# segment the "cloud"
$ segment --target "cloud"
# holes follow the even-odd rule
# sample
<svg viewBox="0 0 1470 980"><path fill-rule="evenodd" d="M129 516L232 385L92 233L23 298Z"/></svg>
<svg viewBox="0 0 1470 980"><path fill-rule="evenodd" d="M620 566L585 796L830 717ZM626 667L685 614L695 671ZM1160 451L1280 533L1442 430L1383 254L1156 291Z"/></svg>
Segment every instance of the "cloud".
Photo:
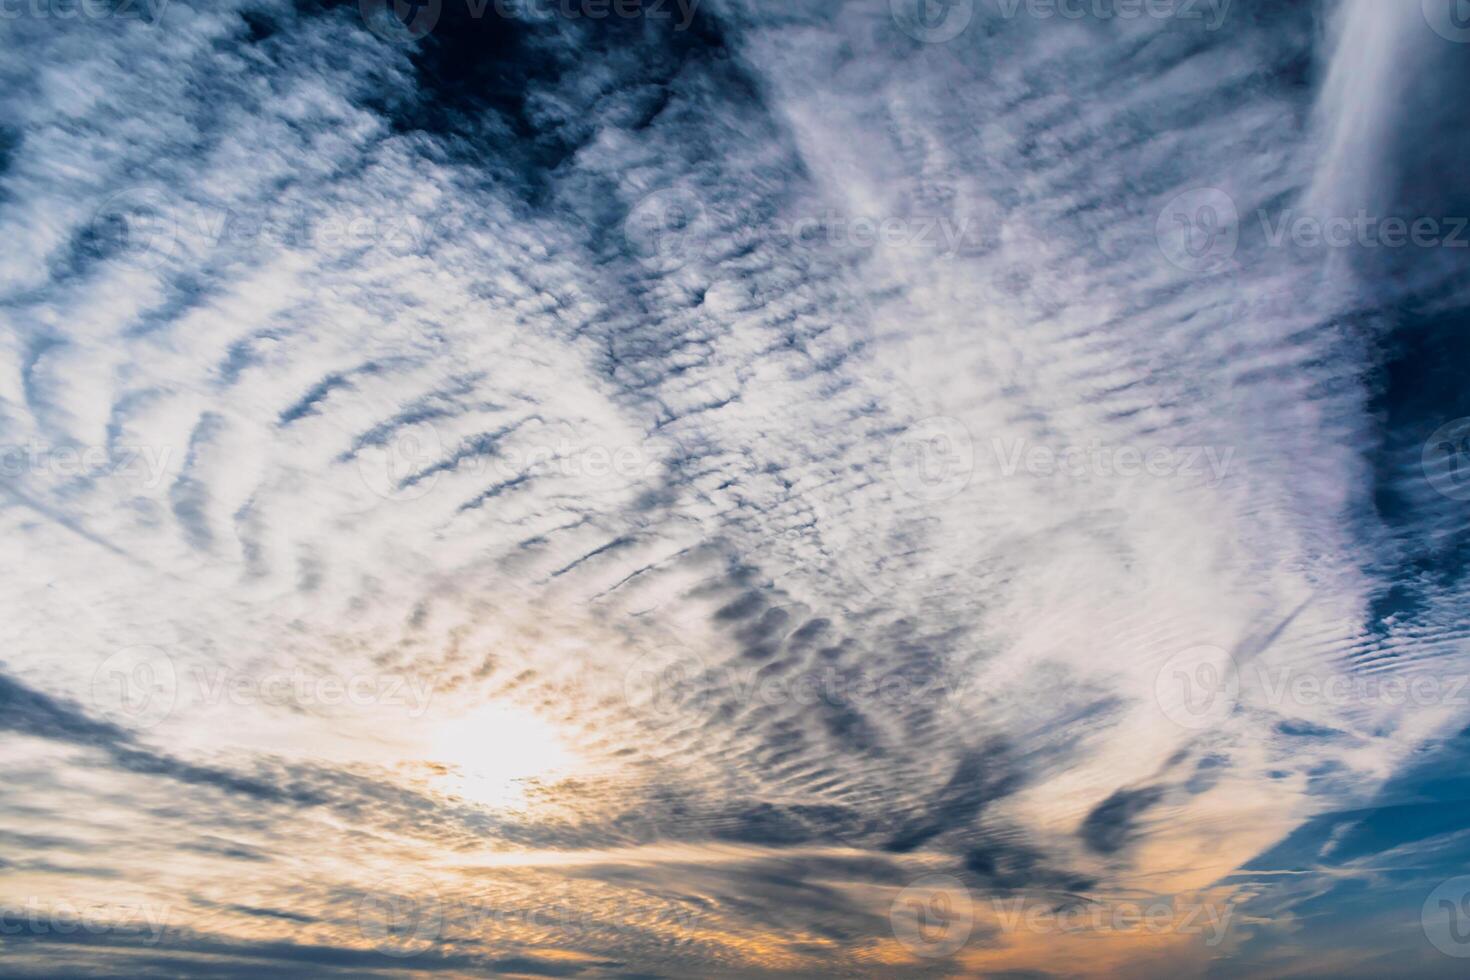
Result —
<svg viewBox="0 0 1470 980"><path fill-rule="evenodd" d="M1158 787L1147 787L1136 790L1118 790L1088 813L1079 832L1088 847L1099 853L1112 854L1121 850L1136 831L1136 824L1144 813L1162 801L1163 793Z"/></svg>
<svg viewBox="0 0 1470 980"><path fill-rule="evenodd" d="M0 832L29 843L27 894L133 885L196 936L157 955L159 969L486 970L535 975L930 973L1043 969L1024 938L979 923L957 961L920 962L887 920L894 893L927 874L955 875L976 897L1188 895L1243 869L1367 856L1385 820L1450 834L1455 821L1394 778L1465 721L1445 682L1433 704L1361 695L1383 677L1463 675L1464 503L1425 473L1425 446L1465 405L1458 252L1301 245L1301 218L1455 216L1457 48L1414 11L1347 2L1326 22L1300 3L1235 5L1219 23L1179 16L1034 17L1028 5L976 0L960 33L936 41L881 2L771 5L709 0L668 19L440 4L434 29L410 42L370 30L357 3L170 2L156 25L139 19L7 18L0 155L1 521L18 558L4 582L0 726L34 754L13 760L26 800L0 813ZM441 910L446 926L404 953L358 921L365 895ZM27 935L27 946L68 945L76 973L154 963L126 944ZM142 649L144 673L108 671L119 651Z"/></svg>

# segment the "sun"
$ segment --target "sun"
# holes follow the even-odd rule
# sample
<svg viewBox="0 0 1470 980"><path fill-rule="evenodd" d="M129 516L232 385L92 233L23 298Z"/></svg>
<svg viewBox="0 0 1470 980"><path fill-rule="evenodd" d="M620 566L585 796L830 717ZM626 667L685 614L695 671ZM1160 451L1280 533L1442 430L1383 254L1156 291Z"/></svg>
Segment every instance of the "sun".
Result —
<svg viewBox="0 0 1470 980"><path fill-rule="evenodd" d="M444 777L446 790L471 801L496 808L514 806L524 802L528 781L545 781L569 773L579 761L553 726L530 710L508 703L491 703L437 724L429 735L427 759L450 766L454 770Z"/></svg>

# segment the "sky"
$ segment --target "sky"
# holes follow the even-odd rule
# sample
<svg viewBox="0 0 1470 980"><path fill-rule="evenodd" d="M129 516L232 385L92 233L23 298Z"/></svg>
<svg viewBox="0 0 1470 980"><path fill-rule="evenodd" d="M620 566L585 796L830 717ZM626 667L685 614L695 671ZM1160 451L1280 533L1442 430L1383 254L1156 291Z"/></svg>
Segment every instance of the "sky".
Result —
<svg viewBox="0 0 1470 980"><path fill-rule="evenodd" d="M0 753L0 974L17 977L516 977L641 978L1462 977L1470 954L1470 386L1469 3L1444 0L2 0L0 11Z"/></svg>

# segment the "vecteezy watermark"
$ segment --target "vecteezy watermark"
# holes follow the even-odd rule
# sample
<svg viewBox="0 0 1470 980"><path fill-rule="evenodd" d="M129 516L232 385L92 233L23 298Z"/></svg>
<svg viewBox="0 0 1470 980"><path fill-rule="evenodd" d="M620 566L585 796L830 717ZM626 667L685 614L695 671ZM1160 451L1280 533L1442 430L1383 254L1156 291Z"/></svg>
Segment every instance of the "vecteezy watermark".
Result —
<svg viewBox="0 0 1470 980"><path fill-rule="evenodd" d="M344 675L312 673L300 668L246 673L221 666L180 669L173 657L159 647L139 645L116 651L99 663L92 676L91 702L101 715L114 723L137 729L154 727L171 717L183 693L189 693L193 703L212 708L222 705L284 707L388 706L405 709L410 718L420 718L427 710L433 695L432 681L411 675L367 673Z"/></svg>
<svg viewBox="0 0 1470 980"><path fill-rule="evenodd" d="M1243 704L1280 711L1283 707L1325 707L1380 706L1425 708L1443 706L1470 707L1470 674L1438 674L1418 669L1396 673L1353 673L1310 671L1289 667L1276 669L1258 661L1242 668L1224 648L1205 645L1184 650L1168 659L1155 676L1155 698L1165 716L1185 729L1198 730L1218 725Z"/></svg>
<svg viewBox="0 0 1470 980"><path fill-rule="evenodd" d="M1141 935L1205 935L1205 946L1215 947L1224 941L1235 908L1230 904L1194 903L1161 900L1148 903L1128 902L1107 903L1096 901L1075 902L1064 904L1035 902L1024 897L1011 899L992 898L992 904L1001 928L1009 932L1023 931L1041 934L1111 933Z"/></svg>
<svg viewBox="0 0 1470 980"><path fill-rule="evenodd" d="M889 0L891 15L898 28L910 37L923 43L943 43L958 37L968 27L974 16L974 0Z"/></svg>
<svg viewBox="0 0 1470 980"><path fill-rule="evenodd" d="M1422 0L1421 7L1425 18L1430 27L1440 36L1454 43L1470 44L1470 0Z"/></svg>
<svg viewBox="0 0 1470 980"><path fill-rule="evenodd" d="M670 717L687 713L712 712L727 704L794 705L799 706L881 704L893 707L914 704L936 704L958 696L962 684L949 675L899 670L884 672L827 667L779 674L753 666L743 668L726 665L711 667L684 647L672 646L653 650L640 657L624 674L623 690L625 702L642 716Z"/></svg>
<svg viewBox="0 0 1470 980"><path fill-rule="evenodd" d="M172 257L178 245L179 229L173 206L160 192L145 188L129 188L109 196L94 212L85 235L93 248L136 267L152 269L160 267Z"/></svg>
<svg viewBox="0 0 1470 980"><path fill-rule="evenodd" d="M1228 17L1233 0L998 0L1003 18L1013 19L1020 14L1039 20L1063 19L1075 21L1084 19L1129 21L1143 19L1189 22L1201 22L1205 30L1212 32L1218 30Z"/></svg>
<svg viewBox="0 0 1470 980"><path fill-rule="evenodd" d="M1447 956L1457 958L1470 958L1470 876L1460 876L1445 881L1432 890L1421 908L1421 925L1426 937L1434 947Z"/></svg>
<svg viewBox="0 0 1470 980"><path fill-rule="evenodd" d="M923 248L939 254L951 254L961 251L967 242L974 220L970 218L954 219L942 216L874 217L852 217L830 210L822 215L774 220L768 228L769 235L778 245L806 249L829 247L871 249L878 246Z"/></svg>
<svg viewBox="0 0 1470 980"><path fill-rule="evenodd" d="M499 17L546 23L554 18L598 21L610 19L628 20L639 19L671 23L676 31L687 31L696 17L700 0L488 0ZM477 8L483 13L487 0L465 0L473 17Z"/></svg>
<svg viewBox="0 0 1470 980"><path fill-rule="evenodd" d="M442 474L450 468L443 441L435 427L427 422L419 422L366 441L354 449L352 453L360 479L372 493L386 500L402 502L420 499L433 490Z"/></svg>
<svg viewBox="0 0 1470 980"><path fill-rule="evenodd" d="M170 0L0 0L0 21L27 19L49 19L65 21L81 20L98 21L115 18L139 20L150 25L158 24Z"/></svg>
<svg viewBox="0 0 1470 980"><path fill-rule="evenodd" d="M1160 667L1155 679L1155 699L1166 717L1185 729L1198 730L1218 725L1234 711L1240 692L1240 677L1235 661L1227 651L1217 646L1201 645L1175 653Z"/></svg>
<svg viewBox="0 0 1470 980"><path fill-rule="evenodd" d="M179 690L179 675L173 659L160 648L146 645L135 645L115 651L100 663L94 671L91 683L91 704L109 722L137 728L151 728L170 716L176 704Z"/></svg>
<svg viewBox="0 0 1470 980"><path fill-rule="evenodd" d="M428 710L433 694L433 684L428 679L412 675L364 673L343 676L313 674L299 668L255 674L217 667L191 669L187 674L200 694L201 703L211 706L226 704L245 706L261 705L274 707L315 705L332 706L348 705L353 707L384 706L407 709L408 717L419 718Z"/></svg>
<svg viewBox="0 0 1470 980"><path fill-rule="evenodd" d="M961 881L951 875L935 874L921 878L901 890L891 903L889 913L891 928L897 940L916 955L928 958L946 957L960 950L969 939L974 926L974 908L970 893Z"/></svg>
<svg viewBox="0 0 1470 980"><path fill-rule="evenodd" d="M764 222L741 222L746 231L783 249L873 249L878 247L923 249L938 255L957 254L972 246L971 234L974 218L939 215L853 216L829 209L820 214L784 216ZM708 254L715 226L713 216L697 193L688 187L670 186L651 193L639 200L629 211L622 227L632 253L643 263L666 273Z"/></svg>
<svg viewBox="0 0 1470 980"><path fill-rule="evenodd" d="M543 888L526 897L508 895L496 901L475 896L443 896L425 876L407 875L384 879L358 902L358 930L382 952L401 957L413 956L439 943L452 944L504 931L536 930L569 939L576 935L606 934L607 929L636 919L656 927L683 927L693 925L698 917L692 908L668 903L656 909L646 897L630 901L623 893L601 893L592 901L568 888L563 896L548 897Z"/></svg>
<svg viewBox="0 0 1470 980"><path fill-rule="evenodd" d="M1002 477L1025 475L1031 477L1084 479L1090 477L1154 478L1187 480L1207 478L1214 487L1226 478L1234 457L1235 449L1209 446L1194 447L1110 445L1094 440L1088 444L1057 447L1030 444L1026 439L995 438L990 443Z"/></svg>
<svg viewBox="0 0 1470 980"><path fill-rule="evenodd" d="M394 257L425 253L434 241L458 237L465 227L465 219L457 214L426 218L410 214L356 214L330 213L314 215L297 206L277 203L254 209L212 206L172 198L155 188L134 187L112 194L94 212L86 233L93 247L104 255L140 268L157 269L187 248L206 251L226 247L242 248L262 244L285 248L362 250L381 249Z"/></svg>
<svg viewBox="0 0 1470 980"><path fill-rule="evenodd" d="M30 896L20 909L0 906L0 936L91 935L140 936L145 945L158 945L166 930L171 907L165 905L137 904L83 901L79 902Z"/></svg>
<svg viewBox="0 0 1470 980"><path fill-rule="evenodd" d="M1155 224L1155 238L1161 252L1168 261L1186 271L1204 274L1219 271L1227 266L1239 247L1239 212L1231 196L1218 188L1200 188L1177 195L1161 211Z"/></svg>
<svg viewBox="0 0 1470 980"><path fill-rule="evenodd" d="M1443 496L1456 501L1470 501L1470 418L1460 418L1441 426L1424 444L1421 461L1423 472L1431 487Z"/></svg>
<svg viewBox="0 0 1470 980"><path fill-rule="evenodd" d="M675 646L656 649L643 654L624 674L623 690L625 703L636 711L666 717L689 712L700 712L706 707L713 692L718 689L718 684L712 682L704 662L689 650Z"/></svg>
<svg viewBox="0 0 1470 980"><path fill-rule="evenodd" d="M437 888L427 877L418 875L400 875L379 881L373 889L364 893L357 905L357 920L359 932L381 952L395 957L409 957L423 952L437 944L442 938L444 926L443 907Z"/></svg>
<svg viewBox="0 0 1470 980"><path fill-rule="evenodd" d="M1470 249L1470 217L1440 216L1373 216L1365 208L1352 215L1315 214L1288 208L1274 216L1264 208L1255 211L1265 247L1275 249L1293 247L1299 250L1338 249ZM1224 269L1239 249L1241 234L1239 209L1229 194L1216 188L1201 188L1178 195L1161 210L1155 226L1156 241L1163 255L1176 266L1195 273L1210 273Z"/></svg>
<svg viewBox="0 0 1470 980"><path fill-rule="evenodd" d="M1302 213L1287 208L1274 221L1266 209L1258 209L1257 214L1268 247L1281 248L1289 244L1299 249L1333 248L1398 249L1406 247L1460 249L1470 248L1470 218L1421 216L1415 218L1374 216L1362 208L1353 216L1325 216Z"/></svg>
<svg viewBox="0 0 1470 980"><path fill-rule="evenodd" d="M430 422L417 422L364 442L351 452L361 478L371 492L390 501L418 500L433 490L442 476L452 474L489 482L492 488L516 486L530 479L551 476L568 479L611 480L628 483L653 477L683 453L676 439L658 435L622 444L588 443L563 434L541 436L520 443L490 435L466 437L451 445Z"/></svg>
<svg viewBox="0 0 1470 980"><path fill-rule="evenodd" d="M1442 676L1423 671L1384 676L1335 673L1319 674L1289 669L1271 669L1258 664L1251 668L1264 703L1272 707L1285 705L1346 707L1356 705L1410 706L1420 708L1439 706L1470 707L1470 675L1454 674Z"/></svg>
<svg viewBox="0 0 1470 980"><path fill-rule="evenodd" d="M681 186L671 186L653 192L640 199L629 211L623 223L624 235L632 251L639 261L661 272L671 272L705 255L713 225L712 219L701 198L692 189Z"/></svg>
<svg viewBox="0 0 1470 980"><path fill-rule="evenodd" d="M407 44L415 42L428 35L438 23L443 7L442 0L360 0L359 5L364 24L381 39L396 44Z"/></svg>
<svg viewBox="0 0 1470 980"><path fill-rule="evenodd" d="M23 445L0 446L0 476L11 478L31 476L70 478L89 477L118 477L146 489L154 489L161 485L169 469L170 451L168 447L150 446L87 446L72 444L57 445L37 440L33 440Z"/></svg>
<svg viewBox="0 0 1470 980"><path fill-rule="evenodd" d="M951 498L963 491L972 478L975 467L974 444L969 431L960 420L945 416L934 416L913 424L893 441L889 457L889 471L893 480L904 492L919 500L932 503Z"/></svg>
<svg viewBox="0 0 1470 980"><path fill-rule="evenodd" d="M696 16L699 0L360 0L360 8L365 25L381 38L395 44L413 43L430 34L438 24L447 5L462 6L465 15L474 21L494 16L502 19L544 23L556 18L591 21L644 19L655 22L671 22L676 31L688 30Z"/></svg>

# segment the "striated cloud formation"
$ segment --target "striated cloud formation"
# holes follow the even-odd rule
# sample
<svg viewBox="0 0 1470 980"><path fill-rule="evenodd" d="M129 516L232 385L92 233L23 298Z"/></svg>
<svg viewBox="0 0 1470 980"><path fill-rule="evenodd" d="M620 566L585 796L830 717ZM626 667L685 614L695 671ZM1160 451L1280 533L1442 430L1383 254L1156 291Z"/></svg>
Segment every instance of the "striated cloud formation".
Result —
<svg viewBox="0 0 1470 980"><path fill-rule="evenodd" d="M1462 779L1470 701L1465 604L1470 563L1470 389L1466 389L1470 34L1451 1L735 0L32 2L0 14L0 520L8 552L0 598L0 737L9 772L0 801L0 952L6 976L328 976L703 977L1456 975L1470 948Z"/></svg>

